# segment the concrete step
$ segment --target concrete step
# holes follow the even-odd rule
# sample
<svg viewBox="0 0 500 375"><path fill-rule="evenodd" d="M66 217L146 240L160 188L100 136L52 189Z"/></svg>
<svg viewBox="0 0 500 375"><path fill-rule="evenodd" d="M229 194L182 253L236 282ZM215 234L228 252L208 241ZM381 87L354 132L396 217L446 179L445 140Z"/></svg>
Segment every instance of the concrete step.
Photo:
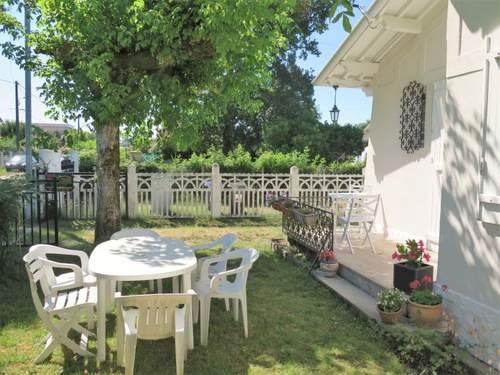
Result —
<svg viewBox="0 0 500 375"><path fill-rule="evenodd" d="M312 274L316 279L339 295L342 299L363 313L370 318L380 323L380 318L377 310L375 298L343 278L338 276L332 278L324 277L321 272L313 271Z"/></svg>
<svg viewBox="0 0 500 375"><path fill-rule="evenodd" d="M354 286L360 289L372 297L376 299L378 293L383 290L387 288L387 286L382 285L376 281L369 278L364 275L353 268L340 261L339 264L338 275L350 283Z"/></svg>

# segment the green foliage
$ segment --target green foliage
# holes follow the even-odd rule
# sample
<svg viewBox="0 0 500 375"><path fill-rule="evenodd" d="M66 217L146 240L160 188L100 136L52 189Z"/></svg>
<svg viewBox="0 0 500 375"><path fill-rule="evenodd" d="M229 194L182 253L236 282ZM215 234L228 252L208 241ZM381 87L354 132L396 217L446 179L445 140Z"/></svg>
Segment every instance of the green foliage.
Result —
<svg viewBox="0 0 500 375"><path fill-rule="evenodd" d="M184 159L177 157L167 162L155 161L143 161L136 163L138 172L160 172L175 171L198 172L210 172L214 163L219 164L221 171L226 172L253 173L289 173L291 166L297 166L302 173L339 173L360 174L363 166L362 163L349 163L344 167L344 163L335 163L335 170L330 169L321 158L311 159L307 149L303 152L296 151L288 153L266 151L254 160L249 152L245 151L240 145L235 150L226 155L219 151L211 149L206 153L202 154L193 153L190 158Z"/></svg>
<svg viewBox="0 0 500 375"><path fill-rule="evenodd" d="M37 127L33 127L32 132L33 130L32 147L39 149L47 149L57 151L59 147L59 141L57 137Z"/></svg>
<svg viewBox="0 0 500 375"><path fill-rule="evenodd" d="M96 165L96 150L94 149L83 149L79 151L79 166L80 172L91 172L95 171Z"/></svg>
<svg viewBox="0 0 500 375"><path fill-rule="evenodd" d="M442 296L439 294L435 294L432 290L428 289L417 289L412 292L410 299L413 302L424 305L438 305L442 303Z"/></svg>
<svg viewBox="0 0 500 375"><path fill-rule="evenodd" d="M20 195L26 183L25 178L5 178L0 180L0 212L2 213L0 216L0 240L7 240L8 237L13 225L18 217L20 206Z"/></svg>
<svg viewBox="0 0 500 375"><path fill-rule="evenodd" d="M398 357L405 363L416 370L418 374L425 375L437 374L441 375L462 374L468 373L467 370L461 362L457 355L457 347L454 345L451 333L443 333L433 330L419 328L415 328L398 325L384 328L383 335Z"/></svg>
<svg viewBox="0 0 500 375"><path fill-rule="evenodd" d="M363 169L365 166L365 162L359 161L349 161L341 162L335 161L330 164L329 169L330 169L332 173L339 174L362 174Z"/></svg>
<svg viewBox="0 0 500 375"><path fill-rule="evenodd" d="M15 137L0 136L0 150L5 150L12 151L16 150L16 141Z"/></svg>
<svg viewBox="0 0 500 375"><path fill-rule="evenodd" d="M78 132L78 129L69 129L64 132L63 138L63 142L66 147L74 149L79 149L90 148L92 144L95 150L95 134L90 132L82 131Z"/></svg>
<svg viewBox="0 0 500 375"><path fill-rule="evenodd" d="M405 301L405 298L402 292L399 289L394 288L390 289L385 289L378 293L377 300L377 305L380 310L386 312L396 312L400 310L402 306Z"/></svg>

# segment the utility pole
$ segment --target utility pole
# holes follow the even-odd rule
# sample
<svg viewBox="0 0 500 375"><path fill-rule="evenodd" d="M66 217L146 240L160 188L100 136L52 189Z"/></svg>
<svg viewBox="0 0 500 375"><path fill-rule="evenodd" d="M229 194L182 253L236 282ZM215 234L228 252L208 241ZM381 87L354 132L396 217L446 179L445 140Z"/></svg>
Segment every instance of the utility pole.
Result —
<svg viewBox="0 0 500 375"><path fill-rule="evenodd" d="M81 118L80 114L77 119L77 141L81 140L80 139L80 116Z"/></svg>
<svg viewBox="0 0 500 375"><path fill-rule="evenodd" d="M16 151L19 152L20 148L20 134L19 113L19 108L18 89L19 83L16 79L15 84L15 111L16 131Z"/></svg>
<svg viewBox="0 0 500 375"><path fill-rule="evenodd" d="M25 68L25 141L26 163L26 173L28 178L32 177L32 163L31 130L32 121L31 114L31 72L29 68ZM31 31L30 16L30 9L27 1L25 2L24 9L25 13L24 25L26 34L28 37ZM25 47L26 61L28 64L31 57L31 52L28 38L25 37Z"/></svg>

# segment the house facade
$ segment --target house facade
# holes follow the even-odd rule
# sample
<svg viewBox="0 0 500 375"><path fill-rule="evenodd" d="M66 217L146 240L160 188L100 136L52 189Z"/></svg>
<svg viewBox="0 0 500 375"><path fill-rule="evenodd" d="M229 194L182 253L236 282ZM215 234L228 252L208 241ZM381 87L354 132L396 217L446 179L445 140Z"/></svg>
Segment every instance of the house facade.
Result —
<svg viewBox="0 0 500 375"><path fill-rule="evenodd" d="M500 104L500 0L375 0L372 6L313 82L322 86L358 87L373 97L372 119L368 132L369 144L365 172L365 185L381 196L381 205L375 229L396 241L412 238L424 239L430 248L439 252L437 283L449 286L444 305L454 318L456 334L479 359L500 368ZM407 132L408 117L402 118L402 100L405 89L413 80L422 86L425 97L419 98L423 111L411 114L412 131ZM416 141L416 147L408 152L401 145ZM404 110L416 111L411 105Z"/></svg>

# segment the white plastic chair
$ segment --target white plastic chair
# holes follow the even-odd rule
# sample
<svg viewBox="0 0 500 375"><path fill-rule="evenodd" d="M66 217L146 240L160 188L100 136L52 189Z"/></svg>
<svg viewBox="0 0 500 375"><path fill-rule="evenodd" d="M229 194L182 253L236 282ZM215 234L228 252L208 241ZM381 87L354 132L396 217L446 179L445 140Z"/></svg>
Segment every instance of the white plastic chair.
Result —
<svg viewBox="0 0 500 375"><path fill-rule="evenodd" d="M187 334L188 314L191 313L189 306L192 306L192 297L196 294L191 290L186 293L176 294L136 295L116 297L118 309L117 333L118 349L117 361L119 365L124 366L126 375L133 374L137 339L152 340L164 339L170 337L175 337L176 369L177 375L182 375L184 371L184 362L187 357Z"/></svg>
<svg viewBox="0 0 500 375"><path fill-rule="evenodd" d="M221 247L222 249L220 254L223 254L232 250L234 244L237 240L237 235L232 233L224 235L217 239L209 243L199 245L192 247L193 251L196 253L197 251L211 249ZM224 271L226 266L226 262L212 263L209 268L209 275L211 275ZM198 277L200 269L198 266L197 275Z"/></svg>
<svg viewBox="0 0 500 375"><path fill-rule="evenodd" d="M86 348L89 337L96 337L89 330L93 329L97 298L97 287L84 287L82 270L77 265L63 263L47 260L44 256L43 248L31 249L23 258L27 272L34 304L38 314L49 334L45 340L45 347L42 353L35 359L35 363L40 363L50 356L58 344L62 344L77 354L84 356L94 356ZM70 269L74 275L73 283L65 283L64 288L73 290L62 293L63 287L52 284L53 268L64 269ZM69 338L68 333L72 329L81 334L79 344ZM79 321L83 314L87 316L88 329L81 326ZM38 290L39 285L44 298L41 299Z"/></svg>
<svg viewBox="0 0 500 375"><path fill-rule="evenodd" d="M202 250L215 249L213 248L221 247L222 249L219 255L224 254L232 250L234 244L237 240L237 235L233 233L228 233L213 241L209 243L199 245L192 247L193 251L195 252ZM210 278L215 274L222 272L226 270L226 262L220 262L216 263L212 263L209 267L208 272ZM192 278L193 280L197 280L200 276L201 264L211 257L206 257L199 260L197 268ZM229 301L227 298L225 301L226 310L229 311Z"/></svg>
<svg viewBox="0 0 500 375"><path fill-rule="evenodd" d="M61 290L65 290L73 286L76 281L81 282L83 286L95 286L97 282L96 278L88 273L88 263L89 259L87 254L83 251L66 249L56 246L44 244L39 244L31 247L28 251L36 253L38 257L45 260L46 269L45 270L47 283L50 284L50 292L48 291L47 286L44 286L46 292L54 294ZM56 255L59 259L61 256L68 257L78 257L82 266L71 263L64 263L63 269L69 269L72 271L64 273L56 276L52 269L60 267L55 267L55 264L61 264L61 262L48 261L47 255Z"/></svg>
<svg viewBox="0 0 500 375"><path fill-rule="evenodd" d="M362 196L350 198L349 204L347 206L345 216L338 217L340 222L344 228L341 242L343 242L346 238L352 255L354 253L351 239L349 235L349 228L352 223L355 223L364 230L365 234L362 244L363 245L368 241L373 253L376 253L374 246L370 237L370 233L373 227L378 209L380 199L380 195L360 195Z"/></svg>
<svg viewBox="0 0 500 375"><path fill-rule="evenodd" d="M113 240L117 240L125 238L134 237L145 237L158 238L161 236L156 232L150 229L138 228L126 228L128 229L123 229L113 234L110 239ZM163 290L162 285L162 279L156 280L158 293L162 293ZM122 292L122 282L118 280L116 288L117 292ZM151 291L154 291L154 280L149 280L149 287Z"/></svg>
<svg viewBox="0 0 500 375"><path fill-rule="evenodd" d="M211 299L214 298L233 299L233 312L235 321L238 321L239 315L238 306L241 301L245 337L248 337L248 322L247 309L246 284L249 271L254 263L258 258L259 254L257 250L249 248L247 249L239 249L228 252L218 256L211 257L202 263L200 279L194 283L194 289L197 295L194 299L194 321L198 323L198 315L200 315L200 322L201 344L207 346L208 340L209 322ZM209 277L209 266L217 262L224 262L226 265L228 261L241 259L240 265L236 268L221 272ZM232 275L236 276L233 281L228 281L227 277Z"/></svg>

